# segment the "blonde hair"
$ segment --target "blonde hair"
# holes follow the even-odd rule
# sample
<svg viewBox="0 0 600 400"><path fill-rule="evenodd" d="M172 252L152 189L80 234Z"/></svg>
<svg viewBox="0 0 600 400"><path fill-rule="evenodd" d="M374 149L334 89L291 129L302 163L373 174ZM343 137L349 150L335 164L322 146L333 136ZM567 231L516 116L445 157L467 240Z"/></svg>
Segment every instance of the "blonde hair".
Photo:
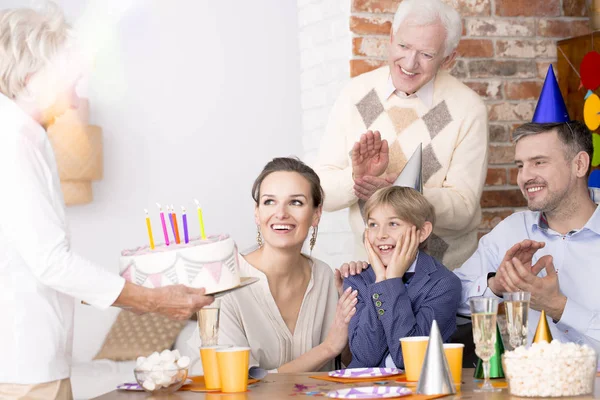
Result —
<svg viewBox="0 0 600 400"><path fill-rule="evenodd" d="M0 92L12 99L22 94L26 87L28 77L42 70L49 62L67 43L71 36L70 28L59 8L54 3L48 2L44 10L38 11L26 8L5 10L0 12Z"/></svg>
<svg viewBox="0 0 600 400"><path fill-rule="evenodd" d="M419 192L411 188L405 187L392 186L386 188L380 189L373 194L367 201L364 208L365 219L368 219L373 211L378 207L386 205L390 206L394 211L397 217L403 221L414 225L420 230L426 222L430 222L433 228L435 224L435 210L433 205ZM427 249L428 237L418 248L422 250Z"/></svg>

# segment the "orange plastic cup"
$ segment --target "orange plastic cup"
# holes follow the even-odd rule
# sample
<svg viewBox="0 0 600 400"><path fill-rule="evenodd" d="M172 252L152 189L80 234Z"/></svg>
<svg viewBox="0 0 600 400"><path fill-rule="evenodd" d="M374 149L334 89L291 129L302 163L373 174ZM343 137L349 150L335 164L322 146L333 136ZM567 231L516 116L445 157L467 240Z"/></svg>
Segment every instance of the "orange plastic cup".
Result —
<svg viewBox="0 0 600 400"><path fill-rule="evenodd" d="M225 393L234 393L243 392L247 391L248 381L249 359L250 355L250 348L246 347L229 347L231 348L220 349L216 350L217 359L221 383L221 391Z"/></svg>
<svg viewBox="0 0 600 400"><path fill-rule="evenodd" d="M453 380L458 389L459 385L460 386L462 378L462 362L463 358L464 344L458 343L447 343L443 344L444 352L446 356Z"/></svg>
<svg viewBox="0 0 600 400"><path fill-rule="evenodd" d="M400 339L403 356L406 379L409 381L419 381L420 374L428 343L429 337L425 336L416 336L414 337L406 337Z"/></svg>
<svg viewBox="0 0 600 400"><path fill-rule="evenodd" d="M200 348L200 354L204 373L204 377L205 385L207 389L221 389L221 383L216 352L216 350L228 348L230 346L207 346Z"/></svg>

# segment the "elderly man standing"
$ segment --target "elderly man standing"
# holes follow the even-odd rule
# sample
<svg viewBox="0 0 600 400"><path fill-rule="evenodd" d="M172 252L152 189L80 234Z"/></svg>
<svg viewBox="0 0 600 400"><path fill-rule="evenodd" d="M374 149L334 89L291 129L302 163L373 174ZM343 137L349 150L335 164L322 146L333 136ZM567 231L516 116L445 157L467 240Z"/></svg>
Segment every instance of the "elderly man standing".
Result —
<svg viewBox="0 0 600 400"><path fill-rule="evenodd" d="M420 145L423 150L423 188L425 197L434 205L436 212L436 226L427 251L451 269L458 267L473 253L477 245L477 228L481 218L480 199L487 168L487 110L479 96L443 69L450 66L456 55L455 50L462 34L461 17L456 10L439 0L403 0L395 15L389 43L388 65L355 78L347 85L334 105L320 149L316 167L326 194L324 206L325 211L335 211L350 207L350 223L355 236L354 255L359 259L366 259L362 239L365 223L361 215L361 206L377 189L392 185L410 157Z"/></svg>

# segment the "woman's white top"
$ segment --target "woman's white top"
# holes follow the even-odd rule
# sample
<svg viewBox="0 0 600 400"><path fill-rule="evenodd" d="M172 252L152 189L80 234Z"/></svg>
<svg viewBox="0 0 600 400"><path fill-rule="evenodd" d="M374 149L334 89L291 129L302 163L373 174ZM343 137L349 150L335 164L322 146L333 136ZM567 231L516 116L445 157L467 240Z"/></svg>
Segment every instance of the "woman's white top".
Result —
<svg viewBox="0 0 600 400"><path fill-rule="evenodd" d="M338 298L332 271L328 265L319 260L311 258L311 277L300 310L293 335L289 330L271 293L266 275L254 267L240 255L240 276L259 277L261 281L226 295L222 298L219 334L219 344L251 347L250 366L256 366L268 370L274 370L300 356L323 342L334 319ZM332 369L333 362L326 364L325 369Z"/></svg>

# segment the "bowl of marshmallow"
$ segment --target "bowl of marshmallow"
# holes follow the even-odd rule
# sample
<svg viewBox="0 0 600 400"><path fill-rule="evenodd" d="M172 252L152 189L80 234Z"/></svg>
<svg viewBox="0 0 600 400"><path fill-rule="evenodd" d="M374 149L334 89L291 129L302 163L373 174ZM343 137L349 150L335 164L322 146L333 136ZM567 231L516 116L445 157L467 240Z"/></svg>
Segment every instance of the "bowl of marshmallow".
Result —
<svg viewBox="0 0 600 400"><path fill-rule="evenodd" d="M544 342L534 343L528 348L521 346L512 351L505 352L501 359L511 395L526 397L557 397L585 395L593 392L597 368L597 356L594 350L589 346L572 343L562 343L554 339L551 343Z"/></svg>
<svg viewBox="0 0 600 400"><path fill-rule="evenodd" d="M179 350L165 350L160 353L155 352L147 357L138 357L134 372L135 377L139 385L146 391L152 393L172 393L178 390L186 381L188 374L188 368L190 364L190 359L186 356L180 356Z"/></svg>

